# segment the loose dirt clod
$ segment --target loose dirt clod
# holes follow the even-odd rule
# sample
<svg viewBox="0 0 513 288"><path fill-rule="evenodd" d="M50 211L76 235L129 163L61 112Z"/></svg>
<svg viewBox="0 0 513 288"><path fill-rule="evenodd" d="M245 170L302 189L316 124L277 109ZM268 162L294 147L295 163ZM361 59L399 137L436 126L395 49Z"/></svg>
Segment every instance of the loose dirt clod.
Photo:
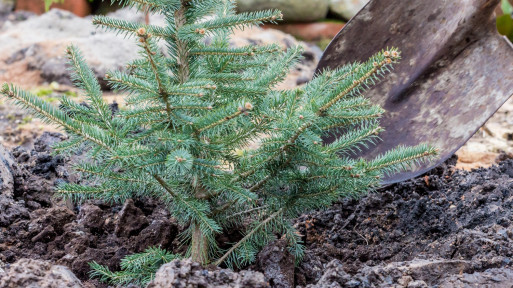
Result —
<svg viewBox="0 0 513 288"><path fill-rule="evenodd" d="M257 254L257 260L258 270L263 272L267 280L271 283L272 287L279 288L283 288L292 287L294 283L294 277L295 257L287 250L287 243L283 238L268 245L261 251Z"/></svg>

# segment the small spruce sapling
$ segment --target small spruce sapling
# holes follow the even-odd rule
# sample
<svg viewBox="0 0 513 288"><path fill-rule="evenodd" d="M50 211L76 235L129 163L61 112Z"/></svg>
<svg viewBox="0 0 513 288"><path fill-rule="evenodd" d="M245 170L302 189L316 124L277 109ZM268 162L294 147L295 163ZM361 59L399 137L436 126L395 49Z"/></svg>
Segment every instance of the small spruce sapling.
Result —
<svg viewBox="0 0 513 288"><path fill-rule="evenodd" d="M292 90L275 89L301 57L302 48L294 47L284 51L278 45L231 47L229 41L232 30L283 19L280 11L270 10L251 13L235 14L233 0L122 0L121 5L134 6L143 12L160 13L166 18L166 27L160 27L95 16L94 24L137 39L141 56L127 65L126 71L110 71L105 77L113 89L126 92L126 107L114 116L102 96L100 85L77 49L71 45L66 51L73 71L72 80L87 96L88 106L80 105L66 97L62 98L60 109L12 85L3 85L2 94L46 121L63 127L69 136L68 140L55 145L55 150L63 152L83 149L89 156L87 161L73 167L83 175L82 185L67 183L58 187L58 193L77 202L92 198L121 203L131 197L153 197L168 205L173 216L188 229L180 236L188 249L185 256L204 264L243 266L253 262L259 250L279 235L288 241L290 251L300 260L303 250L300 237L289 220L309 210L326 207L341 197L357 197L378 186L381 178L385 173L407 168L436 154L436 150L428 146L400 147L370 161L350 158L351 152L377 140L382 129L378 123L384 109L371 103L362 95L368 87L378 81L401 56L395 48L380 52L364 63L356 63L334 70L320 73L308 84ZM215 237L227 227L245 227L242 239L225 250L220 249ZM323 143L322 136L337 130L344 135L331 144ZM249 143L259 139L261 143L258 149L247 149Z"/></svg>

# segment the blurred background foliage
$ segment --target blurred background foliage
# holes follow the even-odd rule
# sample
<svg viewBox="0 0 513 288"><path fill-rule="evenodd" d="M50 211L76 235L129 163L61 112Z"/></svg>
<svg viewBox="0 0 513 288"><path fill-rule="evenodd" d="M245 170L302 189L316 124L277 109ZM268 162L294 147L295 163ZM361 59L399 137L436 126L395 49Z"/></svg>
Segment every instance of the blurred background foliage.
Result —
<svg viewBox="0 0 513 288"><path fill-rule="evenodd" d="M509 38L510 41L513 41L513 17L512 19L513 11L513 6L511 2L510 1L512 0L501 0L501 4L499 13L497 14L503 13L502 15L498 15L497 19L496 20L497 28L500 34L505 36Z"/></svg>

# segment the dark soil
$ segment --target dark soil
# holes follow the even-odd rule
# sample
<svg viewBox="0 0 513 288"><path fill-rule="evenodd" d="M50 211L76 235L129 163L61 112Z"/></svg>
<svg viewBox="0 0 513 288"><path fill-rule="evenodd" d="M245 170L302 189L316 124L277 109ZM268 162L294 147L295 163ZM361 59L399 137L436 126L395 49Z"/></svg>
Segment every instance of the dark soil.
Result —
<svg viewBox="0 0 513 288"><path fill-rule="evenodd" d="M95 261L118 271L120 261L125 255L141 251L151 246L160 246L165 249L173 250L173 241L178 233L178 225L170 219L168 210L151 199L129 200L121 206L108 204L98 201L91 201L79 207L57 199L53 193L55 184L61 181L76 181L77 176L69 174L70 169L63 157L51 155L49 145L62 139L62 135L55 133L45 133L36 141L34 150L29 152L22 148L16 148L12 153L19 167L15 173L15 192L12 199L7 195L0 195L0 206L2 210L0 220L0 260L6 263L12 263L21 258L41 259L68 266L81 280L87 280L89 269L88 262ZM100 287L98 283L94 283L93 287ZM75 154L72 158L81 157Z"/></svg>
<svg viewBox="0 0 513 288"><path fill-rule="evenodd" d="M387 275L388 279L372 273L366 274L373 267L383 267L394 262L415 261L411 263L435 263L440 271L418 276L430 287L440 285L442 280L454 274L466 273L470 274L494 268L505 268L512 275L511 264L513 249L513 160L507 160L488 169L479 169L469 172L451 168L456 162L455 156L440 167L421 177L391 186L371 194L359 200L348 199L334 205L326 210L302 216L296 224L304 236L307 252L304 261L296 272L296 283L301 285L316 283L325 273L325 264L335 259L339 266L348 274L341 287L367 287L397 284L402 275ZM486 287L512 287L511 279L496 286ZM451 269L452 264L459 267L456 272Z"/></svg>
<svg viewBox="0 0 513 288"><path fill-rule="evenodd" d="M424 176L379 190L359 200L351 199L344 200L323 211L314 212L300 217L295 224L304 237L306 254L302 264L294 270L294 260L280 240L260 252L255 268L263 272L273 287L286 287L292 282L300 286L321 287L512 287L513 275L511 260L513 253L513 160L506 160L489 169L480 169L469 172L454 169L455 158ZM141 251L150 246L156 246L175 251L177 247L174 241L181 228L170 219L167 209L150 199L129 200L123 205L110 205L94 200L78 207L54 197L53 188L60 181L79 181L78 177L70 173L68 162L81 155L73 155L71 160L49 154L49 145L63 137L58 134L46 133L35 142L35 149L29 152L23 148L15 148L12 153L18 165L14 172L15 180L14 195L0 195L0 258L4 263L12 263L21 258L41 259L68 266L78 277L94 287L103 287L95 280L88 280L89 262L94 260L117 271L121 258L128 254ZM218 238L230 240L230 234Z"/></svg>

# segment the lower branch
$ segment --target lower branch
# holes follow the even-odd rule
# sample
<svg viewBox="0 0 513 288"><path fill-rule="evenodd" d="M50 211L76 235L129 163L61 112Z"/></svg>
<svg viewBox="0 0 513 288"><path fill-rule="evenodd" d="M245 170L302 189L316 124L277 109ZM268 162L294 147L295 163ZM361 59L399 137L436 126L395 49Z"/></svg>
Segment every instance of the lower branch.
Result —
<svg viewBox="0 0 513 288"><path fill-rule="evenodd" d="M283 212L283 208L280 209L272 214L267 218L259 224L243 238L233 246L220 258L215 262L215 265L218 266L222 263L243 243L249 240L251 236L255 234L257 232L268 223L278 216Z"/></svg>

